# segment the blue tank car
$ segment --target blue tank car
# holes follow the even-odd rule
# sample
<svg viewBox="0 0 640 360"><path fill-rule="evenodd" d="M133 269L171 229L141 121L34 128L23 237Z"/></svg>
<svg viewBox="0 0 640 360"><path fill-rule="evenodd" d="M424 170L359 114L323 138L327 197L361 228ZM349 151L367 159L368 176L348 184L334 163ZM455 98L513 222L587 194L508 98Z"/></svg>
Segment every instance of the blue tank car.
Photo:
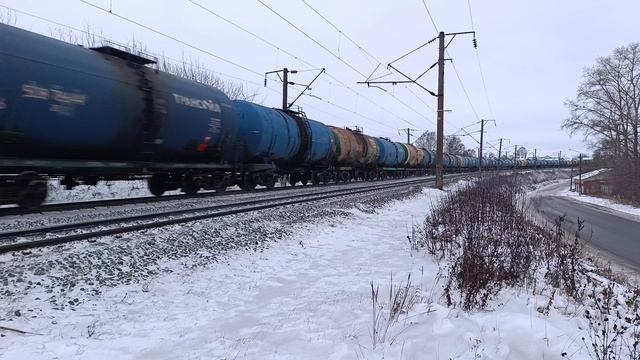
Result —
<svg viewBox="0 0 640 360"><path fill-rule="evenodd" d="M281 111L241 100L233 101L238 123L236 139L244 154L243 159L247 161L272 162L281 163L292 160L299 151L301 144L300 130L295 119Z"/></svg>
<svg viewBox="0 0 640 360"><path fill-rule="evenodd" d="M394 144L396 148L397 154L398 163L397 167L404 167L409 155L407 148L403 143L395 142Z"/></svg>
<svg viewBox="0 0 640 360"><path fill-rule="evenodd" d="M186 162L219 160L232 149L235 122L231 101L220 90L144 67L150 60L109 47L87 49L6 25L0 25L0 100L3 105L0 109L0 157L17 156L23 157L132 161L175 161Z"/></svg>
<svg viewBox="0 0 640 360"><path fill-rule="evenodd" d="M395 144L387 139L383 138L375 138L375 139L379 146L380 152L378 163L379 166L389 168L398 166L397 149Z"/></svg>
<svg viewBox="0 0 640 360"><path fill-rule="evenodd" d="M426 154L427 152L429 156L429 160L428 167L435 167L436 165L436 157L437 155L435 151L431 150L425 150ZM426 155L425 156L426 158Z"/></svg>
<svg viewBox="0 0 640 360"><path fill-rule="evenodd" d="M125 177L134 174L153 174L149 184L152 193L159 195L167 190L181 187L186 193L192 193L203 187L214 188L213 184L224 185L220 177L210 176L214 169L231 169L230 163L237 161L235 147L236 119L230 99L217 89L159 71L147 66L152 60L110 46L88 49L6 25L0 25L0 173L19 175L14 177L0 177L0 184L6 192L16 197L9 199L25 207L38 206L46 198L46 179L38 174L62 176L64 185L70 188L80 183L94 184L100 179ZM204 172L209 183L201 182L195 178Z"/></svg>
<svg viewBox="0 0 640 360"><path fill-rule="evenodd" d="M311 149L310 149L307 161L312 165L326 163L330 160L333 141L333 135L330 129L322 123L314 120L308 119L311 135Z"/></svg>

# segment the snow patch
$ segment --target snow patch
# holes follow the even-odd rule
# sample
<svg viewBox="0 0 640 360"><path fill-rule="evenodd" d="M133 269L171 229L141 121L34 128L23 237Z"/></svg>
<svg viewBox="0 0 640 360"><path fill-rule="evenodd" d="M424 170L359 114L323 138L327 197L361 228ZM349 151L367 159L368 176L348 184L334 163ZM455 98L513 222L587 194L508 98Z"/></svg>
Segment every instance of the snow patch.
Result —
<svg viewBox="0 0 640 360"><path fill-rule="evenodd" d="M561 352L572 354L572 359L589 359L580 340L586 325L582 317L568 316L552 307L547 317L536 310L549 299L512 290L504 291L495 302L495 311L467 313L440 305L441 288L438 264L424 252L411 252L409 238L413 225L422 221L444 192L427 188L418 196L409 200L395 202L376 212L351 211L347 219L331 219L294 227L292 236L259 252L236 252L226 261L190 270L182 260L162 263L173 272L157 276L150 283L126 285L105 289L100 298L77 306L74 311L53 311L35 318L24 317L0 325L28 331L39 335L3 331L4 337L0 342L0 359L51 358L130 359L184 358L251 359L539 359L561 359ZM373 347L371 283L380 288L380 301L386 302L392 275L395 285L410 276L419 301L390 326L388 341ZM566 300L556 296L555 304L568 304Z"/></svg>

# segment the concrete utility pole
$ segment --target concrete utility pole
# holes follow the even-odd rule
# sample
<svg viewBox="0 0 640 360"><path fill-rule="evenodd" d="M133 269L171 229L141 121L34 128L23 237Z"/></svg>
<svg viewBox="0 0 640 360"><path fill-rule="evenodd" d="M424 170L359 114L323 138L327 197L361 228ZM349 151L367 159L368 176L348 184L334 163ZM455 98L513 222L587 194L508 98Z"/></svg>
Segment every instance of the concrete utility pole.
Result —
<svg viewBox="0 0 640 360"><path fill-rule="evenodd" d="M280 77L279 73L282 72L282 77L281 79L283 84L282 97L282 110L287 111L307 90L311 90L311 86L326 69L322 68L313 80L308 84L300 84L288 81L288 75L298 73L298 70L290 70L287 68L283 68L282 70L278 70L270 71L265 73L264 82L264 86L267 87L267 75L275 73ZM291 102L293 103L288 103L288 85L294 85L305 86L304 90Z"/></svg>
<svg viewBox="0 0 640 360"><path fill-rule="evenodd" d="M581 196L583 192L582 176L582 165L583 155L584 154L580 153L579 158L579 172L578 177L579 175L578 186L578 192Z"/></svg>
<svg viewBox="0 0 640 360"><path fill-rule="evenodd" d="M514 162L513 166L514 170L517 169L517 149L518 145L516 145L518 144L514 145Z"/></svg>
<svg viewBox="0 0 640 360"><path fill-rule="evenodd" d="M574 167L572 164L570 167L571 174L570 172L570 191L574 191L573 179L574 173Z"/></svg>
<svg viewBox="0 0 640 360"><path fill-rule="evenodd" d="M502 146L503 138L500 138L499 141L499 149L498 160L502 160L501 159Z"/></svg>
<svg viewBox="0 0 640 360"><path fill-rule="evenodd" d="M483 164L483 142L484 126L485 120L481 120L480 142L479 157L479 171L482 172Z"/></svg>
<svg viewBox="0 0 640 360"><path fill-rule="evenodd" d="M490 122L492 121L495 125L495 120L489 119L491 120L487 120L484 119L480 120L481 125L480 138L480 142L479 159L480 163L479 170L482 171L483 163L482 165L483 153L483 142L484 126L486 122Z"/></svg>
<svg viewBox="0 0 640 360"><path fill-rule="evenodd" d="M398 129L405 132L406 132L407 136L407 144L411 144L411 131L418 131L417 129L407 128L405 129Z"/></svg>
<svg viewBox="0 0 640 360"><path fill-rule="evenodd" d="M444 156L443 154L444 142L444 66L445 60L452 60L450 59L445 59L446 48L457 35L473 34L473 45L477 49L477 43L475 37L475 31L468 31L466 32L459 32L451 33L439 32L438 36L430 40L426 43L409 52L388 64L387 67L402 75L407 80L377 81L371 81L368 77L366 81L358 82L358 84L365 84L370 87L373 84L390 84L394 85L406 83L413 83L429 93L431 95L437 98L437 112L436 157L436 186L439 190L443 188L443 164ZM432 65L421 75L414 79L406 75L394 66L393 64L418 50L423 47L436 41L438 39L439 49L438 61ZM438 69L438 85L437 94L421 85L418 80L437 65ZM449 43L445 44L445 38L447 35L452 37Z"/></svg>
<svg viewBox="0 0 640 360"><path fill-rule="evenodd" d="M288 75L289 71L287 67L282 70L283 72L283 90L282 109L287 111L288 107Z"/></svg>
<svg viewBox="0 0 640 360"><path fill-rule="evenodd" d="M279 73L282 72L283 76L282 77L283 88L282 93L282 110L286 111L289 109L288 98L288 85L297 85L294 83L288 81L288 77L289 73L296 74L298 70L290 70L287 68L282 68L284 69L265 72L264 82L264 86L267 87L267 75L276 73L280 77Z"/></svg>
<svg viewBox="0 0 640 360"><path fill-rule="evenodd" d="M537 149L534 148L534 167L537 168Z"/></svg>
<svg viewBox="0 0 640 360"><path fill-rule="evenodd" d="M438 37L439 43L438 72L437 110L437 133L436 156L436 187L441 190L443 189L443 158L444 136L444 84L445 40L445 32L440 32Z"/></svg>

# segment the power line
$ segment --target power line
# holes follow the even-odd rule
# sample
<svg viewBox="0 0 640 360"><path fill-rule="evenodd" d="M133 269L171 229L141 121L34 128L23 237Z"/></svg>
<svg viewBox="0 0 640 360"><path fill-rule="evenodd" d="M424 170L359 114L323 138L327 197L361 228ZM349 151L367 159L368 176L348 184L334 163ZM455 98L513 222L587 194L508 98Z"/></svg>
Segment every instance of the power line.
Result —
<svg viewBox="0 0 640 360"><path fill-rule="evenodd" d="M467 91L465 86L455 64L451 61L452 66L467 100L476 118L476 119L480 119ZM422 0L422 3L436 32L436 33L440 33L434 19L425 1L426 0ZM447 50L445 50L449 58L452 58Z"/></svg>
<svg viewBox="0 0 640 360"><path fill-rule="evenodd" d="M452 60L451 64L458 79L461 87L469 105L471 108L474 114L475 118L479 120L480 118L476 110L464 85L460 75L456 67L454 62ZM451 57L450 56L447 51L447 56Z"/></svg>
<svg viewBox="0 0 640 360"><path fill-rule="evenodd" d="M489 111L493 118L493 111L491 103L488 94L484 73L480 59L479 50L476 48L475 54L481 78L483 85L484 94L486 99ZM473 17L471 4L471 0L468 0L468 7L471 26L473 31L475 31L475 27Z"/></svg>
<svg viewBox="0 0 640 360"><path fill-rule="evenodd" d="M95 37L103 41L113 43L111 44L116 44L125 48L129 46L125 44L116 42L111 39L101 35L91 32L90 29L85 30L68 25L46 18L24 11L9 7L4 5L0 5L1 7L13 12L30 17L68 29L76 32L86 34L84 35ZM262 84L219 71L215 71L204 67L204 70L225 77L262 87ZM180 60L164 55L162 55L162 59L167 60L177 65L185 65L186 63L184 59Z"/></svg>
<svg viewBox="0 0 640 360"><path fill-rule="evenodd" d="M432 24L433 24L434 28L436 31L436 33L439 33L438 27L437 26L425 1L426 0L422 0L422 3L430 19Z"/></svg>
<svg viewBox="0 0 640 360"><path fill-rule="evenodd" d="M272 13L276 15L291 26L304 35L313 42L319 46L334 57L340 61L352 70L360 75L360 76L365 77L365 75L350 64L327 48L294 24L283 16L270 7L261 0L256 0L261 4L271 11ZM340 83L348 89L361 96L373 104L381 108L381 106L368 98L361 95L356 91L351 88L334 77L329 76ZM389 95L405 106L427 120L432 121L428 118L411 107L392 94ZM400 118L405 122L413 126L417 126L406 119ZM385 109L384 110L396 116L398 115L392 113Z"/></svg>
<svg viewBox="0 0 640 360"><path fill-rule="evenodd" d="M367 55L373 59L380 63L373 55L361 46L334 24L308 3L307 1L303 0L301 0L303 3L319 16L342 35L359 49L363 54Z"/></svg>
<svg viewBox="0 0 640 360"><path fill-rule="evenodd" d="M472 13L471 0L468 0L468 7L470 18L471 26L473 31L474 30L475 32L475 29L473 17Z"/></svg>
<svg viewBox="0 0 640 360"><path fill-rule="evenodd" d="M379 59L354 40L326 17L312 6L305 0L300 0L315 13L327 23L342 35L344 36L364 54L370 57L374 60L379 64L383 63ZM405 88L420 101L431 110L435 110L421 98L414 93L408 86L404 85L402 86ZM433 123L429 118L428 120Z"/></svg>
<svg viewBox="0 0 640 360"><path fill-rule="evenodd" d="M261 4L273 13L305 36L310 40L323 49L328 53L340 61L345 65L362 76L364 77L366 76L346 61L316 40L301 29L279 13L266 4L261 0L256 0Z"/></svg>
<svg viewBox="0 0 640 360"><path fill-rule="evenodd" d="M287 55L309 66L315 67L294 54L286 50L281 48L277 45L252 32L228 19L208 8L192 0L188 1L205 11L216 17L240 30L273 47L279 51L281 51Z"/></svg>
<svg viewBox="0 0 640 360"><path fill-rule="evenodd" d="M79 0L83 3L107 13L117 17L123 20L136 25L157 34L170 39L190 48L194 49L217 59L224 62L232 65L259 76L262 78L263 74L250 69L244 66L222 57L209 51L196 46L177 38L167 34L131 19L105 8L99 6L89 2L85 0Z"/></svg>
<svg viewBox="0 0 640 360"><path fill-rule="evenodd" d="M249 34L280 51L303 63L308 66L318 68L317 66L285 50L273 43L259 36L236 23L194 1L190 0L193 4L198 6L204 10L219 18L237 28ZM381 110L386 112L413 126L415 126L412 122L390 111L369 98L364 96L337 78L327 71L326 70L325 74L339 85L349 90L358 96L363 98L372 104L376 106ZM428 118L427 118L422 114L418 112L412 107L401 101L395 95L391 94L389 95L405 106L427 120L433 122ZM303 32L306 36L310 38L308 35L283 17L276 13L280 17L299 31ZM262 4L273 12L273 10L263 3ZM313 39L311 39L327 50L326 48ZM331 52L330 52L333 56L337 56ZM342 62L346 62L344 60L340 59ZM330 81L329 84L333 84ZM356 69L355 71L359 73Z"/></svg>

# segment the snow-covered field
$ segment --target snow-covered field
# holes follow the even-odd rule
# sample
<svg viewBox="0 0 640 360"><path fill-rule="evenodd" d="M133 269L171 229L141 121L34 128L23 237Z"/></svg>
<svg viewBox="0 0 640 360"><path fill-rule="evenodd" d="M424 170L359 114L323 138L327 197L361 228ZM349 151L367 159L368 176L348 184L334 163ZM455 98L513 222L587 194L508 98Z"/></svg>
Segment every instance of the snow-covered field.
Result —
<svg viewBox="0 0 640 360"><path fill-rule="evenodd" d="M342 216L321 217L313 215L315 222L292 222L287 227L287 235L265 247L252 251L242 250L232 251L217 261L203 264L187 256L161 261L156 266L164 270L146 280L106 287L95 297L60 311L37 303L45 297L60 295L48 293L40 297L14 295L0 299L0 326L29 332L25 334L0 329L0 359L314 359L561 359L564 352L571 359L589 359L582 340L587 326L582 307L556 295L548 315L538 309L549 304L549 299L514 290L506 291L491 303L490 311L467 313L442 305L442 288L438 264L424 252L411 251L408 239L413 225L421 223L433 204L444 192L426 188L416 196L388 203L376 211L367 206L357 204L344 210ZM403 311L397 321L387 322L389 287L405 282L410 273L412 304ZM372 283L379 291L379 302L376 347L373 340ZM38 305L41 310L32 317L24 308ZM58 254L53 250L45 259L55 262ZM12 263L12 258L2 257L0 263L5 266ZM114 270L124 271L115 258ZM6 313L22 310L21 316ZM39 281L35 276L21 281ZM63 274L46 274L50 279ZM17 303L28 298L31 304Z"/></svg>

